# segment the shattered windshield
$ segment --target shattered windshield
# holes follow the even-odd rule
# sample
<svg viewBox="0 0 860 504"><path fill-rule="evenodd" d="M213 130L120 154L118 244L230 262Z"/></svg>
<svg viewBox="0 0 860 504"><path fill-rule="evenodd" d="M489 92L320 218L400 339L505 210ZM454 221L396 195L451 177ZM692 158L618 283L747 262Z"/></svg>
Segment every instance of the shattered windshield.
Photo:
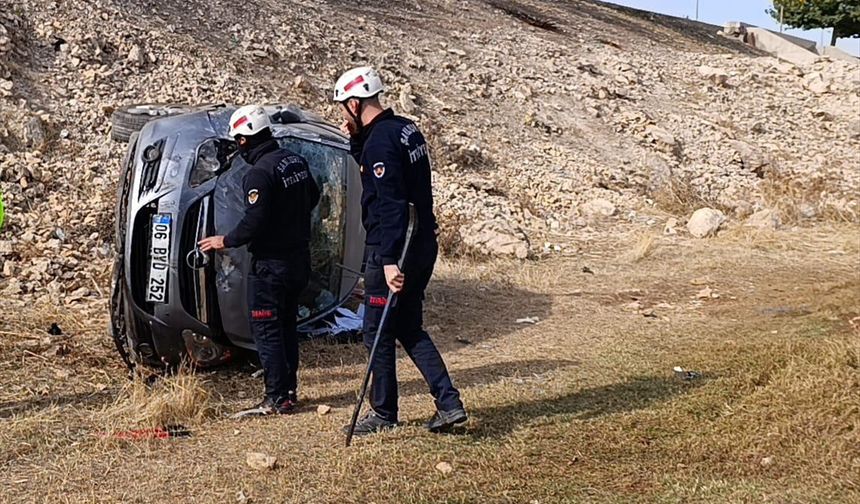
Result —
<svg viewBox="0 0 860 504"><path fill-rule="evenodd" d="M346 172L348 160L348 154L345 150L293 137L282 137L277 139L281 147L288 149L302 156L307 160L310 170L321 190L320 204L314 210L312 216L312 240L310 245L312 266L311 281L300 299L299 318L303 319L329 309L337 303L341 287L341 272L339 266L343 256L344 249L346 198Z"/></svg>

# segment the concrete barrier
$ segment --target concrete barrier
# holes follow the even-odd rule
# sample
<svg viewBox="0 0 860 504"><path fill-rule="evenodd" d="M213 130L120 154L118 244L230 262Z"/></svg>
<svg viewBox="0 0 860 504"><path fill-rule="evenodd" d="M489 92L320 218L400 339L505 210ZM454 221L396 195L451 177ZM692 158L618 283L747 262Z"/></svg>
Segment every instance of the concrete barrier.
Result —
<svg viewBox="0 0 860 504"><path fill-rule="evenodd" d="M833 60L837 60L850 62L855 63L860 63L860 58L854 56L834 46L825 46L819 50L819 54L827 57Z"/></svg>
<svg viewBox="0 0 860 504"><path fill-rule="evenodd" d="M730 22L725 25L722 34L729 37L740 39L745 43L756 48L769 53L776 57L799 66L811 65L817 61L818 55L815 42L805 39L781 33L771 31L741 22Z"/></svg>
<svg viewBox="0 0 860 504"><path fill-rule="evenodd" d="M765 29L753 27L748 27L746 30L746 37L745 41L752 46L770 53L778 58L802 67L814 64L819 58L818 54L802 47L777 33Z"/></svg>

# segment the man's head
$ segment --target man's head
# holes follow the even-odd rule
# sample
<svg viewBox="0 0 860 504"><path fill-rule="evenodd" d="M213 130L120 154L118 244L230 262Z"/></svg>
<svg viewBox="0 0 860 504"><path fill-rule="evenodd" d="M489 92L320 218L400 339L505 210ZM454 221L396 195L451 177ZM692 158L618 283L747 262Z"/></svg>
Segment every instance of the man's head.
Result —
<svg viewBox="0 0 860 504"><path fill-rule="evenodd" d="M236 141L240 154L244 155L251 149L259 145L272 138L271 125L271 119L262 106L254 105L248 105L238 109L231 115L229 135Z"/></svg>
<svg viewBox="0 0 860 504"><path fill-rule="evenodd" d="M354 131L360 131L367 119L368 112L375 114L381 110L378 95L384 92L384 87L377 71L371 67L358 67L344 73L336 82L334 94L334 100L342 105L341 110L344 119L352 126Z"/></svg>

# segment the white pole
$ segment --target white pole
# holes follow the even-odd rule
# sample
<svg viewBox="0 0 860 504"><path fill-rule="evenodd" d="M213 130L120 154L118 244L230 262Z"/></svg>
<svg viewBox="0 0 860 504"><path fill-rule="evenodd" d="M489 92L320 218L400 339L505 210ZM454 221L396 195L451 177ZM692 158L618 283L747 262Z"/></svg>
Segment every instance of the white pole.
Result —
<svg viewBox="0 0 860 504"><path fill-rule="evenodd" d="M698 22L699 18L699 0L696 0L695 18Z"/></svg>
<svg viewBox="0 0 860 504"><path fill-rule="evenodd" d="M784 7L782 4L780 7L780 33L782 33L784 28Z"/></svg>

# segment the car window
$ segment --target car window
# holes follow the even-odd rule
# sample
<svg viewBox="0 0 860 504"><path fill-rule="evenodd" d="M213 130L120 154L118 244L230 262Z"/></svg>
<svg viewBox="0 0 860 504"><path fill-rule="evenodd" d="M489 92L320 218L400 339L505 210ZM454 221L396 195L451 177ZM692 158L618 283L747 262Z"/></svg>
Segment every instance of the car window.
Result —
<svg viewBox="0 0 860 504"><path fill-rule="evenodd" d="M321 199L312 216L312 238L311 245L312 272L310 284L300 299L299 318L302 319L333 307L338 300L342 275L339 266L343 260L346 218L346 178L349 153L342 149L311 141L294 137L282 137L277 139L281 147L288 149L302 156L307 160L310 170L321 190Z"/></svg>

